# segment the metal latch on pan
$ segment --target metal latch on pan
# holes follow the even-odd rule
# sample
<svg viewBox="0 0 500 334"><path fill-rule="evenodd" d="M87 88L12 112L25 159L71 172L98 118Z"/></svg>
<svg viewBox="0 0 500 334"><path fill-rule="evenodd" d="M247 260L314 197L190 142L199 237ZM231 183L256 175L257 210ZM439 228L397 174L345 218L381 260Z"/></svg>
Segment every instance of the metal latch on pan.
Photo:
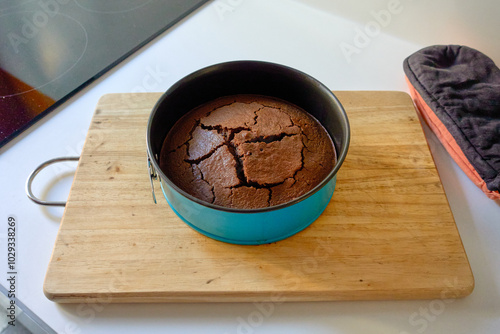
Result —
<svg viewBox="0 0 500 334"><path fill-rule="evenodd" d="M154 167L151 162L151 159L148 153L147 163L148 161L148 168L150 180L152 191L153 200L155 204L157 203L155 193L154 185L153 180L157 180L158 179L158 175Z"/></svg>

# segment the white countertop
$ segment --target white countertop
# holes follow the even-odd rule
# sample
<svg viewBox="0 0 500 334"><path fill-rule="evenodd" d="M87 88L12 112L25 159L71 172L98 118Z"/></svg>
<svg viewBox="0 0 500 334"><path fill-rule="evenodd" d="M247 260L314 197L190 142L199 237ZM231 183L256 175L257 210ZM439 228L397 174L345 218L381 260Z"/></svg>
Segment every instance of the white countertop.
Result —
<svg viewBox="0 0 500 334"><path fill-rule="evenodd" d="M464 299L445 301L436 300L404 301L293 303L277 304L98 304L58 305L45 298L42 285L64 209L38 207L25 196L24 187L27 175L42 162L58 156L79 155L99 96L115 92L162 92L188 73L211 64L238 59L266 60L292 66L317 78L333 90L390 90L407 91L402 65L403 59L423 47L435 44L462 44L481 50L500 65L500 5L495 0L483 1L480 7L469 1L423 1L399 0L342 2L322 0L218 0L207 4L71 99L57 110L0 150L0 217L4 231L0 231L4 259L7 217L14 214L18 222L18 298L58 333L305 333L375 333L392 334L436 333L499 333L500 323L500 203L488 199L459 169L432 133L424 129L475 277L475 291ZM38 176L33 190L48 199L64 200L68 194L75 163L67 163L47 169ZM372 29L368 40L357 37L362 29ZM347 56L342 50L347 44L357 49ZM7 260L1 259L3 269Z"/></svg>

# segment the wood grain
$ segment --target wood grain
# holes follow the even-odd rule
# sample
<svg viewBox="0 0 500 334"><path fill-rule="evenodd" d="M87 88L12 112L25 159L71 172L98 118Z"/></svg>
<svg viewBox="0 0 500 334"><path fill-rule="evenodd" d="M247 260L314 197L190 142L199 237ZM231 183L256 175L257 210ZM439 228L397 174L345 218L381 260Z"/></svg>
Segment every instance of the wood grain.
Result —
<svg viewBox="0 0 500 334"><path fill-rule="evenodd" d="M285 240L272 244L256 246L231 245L210 239L189 228L170 209L157 185L158 205L153 204L146 162L146 126L148 117L160 93L105 95L99 102L88 133L45 279L44 292L48 298L57 302L79 303L92 301L109 302L212 302L357 300L456 298L470 294L474 286L473 276L458 232L438 175L410 97L403 92L335 92L347 111L351 123L352 139L348 156L338 175L337 187L331 202L323 214L309 228Z"/></svg>

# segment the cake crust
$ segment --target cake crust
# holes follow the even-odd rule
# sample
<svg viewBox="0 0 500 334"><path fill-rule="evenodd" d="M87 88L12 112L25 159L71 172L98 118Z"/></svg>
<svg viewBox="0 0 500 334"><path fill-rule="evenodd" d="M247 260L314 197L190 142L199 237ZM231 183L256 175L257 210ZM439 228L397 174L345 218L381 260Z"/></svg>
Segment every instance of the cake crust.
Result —
<svg viewBox="0 0 500 334"><path fill-rule="evenodd" d="M179 187L191 195L209 203L231 208L252 209L272 206L288 202L306 193L320 183L332 169L336 161L336 155L331 138L319 122L302 109L288 102L274 98L257 95L234 95L220 98L198 107L186 114L174 125L165 138L160 155L160 167L167 177Z"/></svg>

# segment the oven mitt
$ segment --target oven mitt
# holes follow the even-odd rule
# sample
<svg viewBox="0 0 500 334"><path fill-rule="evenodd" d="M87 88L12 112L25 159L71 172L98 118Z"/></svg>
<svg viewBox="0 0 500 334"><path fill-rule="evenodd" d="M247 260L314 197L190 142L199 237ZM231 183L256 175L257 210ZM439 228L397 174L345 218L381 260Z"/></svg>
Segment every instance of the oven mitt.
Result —
<svg viewBox="0 0 500 334"><path fill-rule="evenodd" d="M434 45L416 52L404 60L403 67L412 97L419 112L452 157L469 178L491 199L500 199L500 70L492 60L477 50L465 46L453 45Z"/></svg>

